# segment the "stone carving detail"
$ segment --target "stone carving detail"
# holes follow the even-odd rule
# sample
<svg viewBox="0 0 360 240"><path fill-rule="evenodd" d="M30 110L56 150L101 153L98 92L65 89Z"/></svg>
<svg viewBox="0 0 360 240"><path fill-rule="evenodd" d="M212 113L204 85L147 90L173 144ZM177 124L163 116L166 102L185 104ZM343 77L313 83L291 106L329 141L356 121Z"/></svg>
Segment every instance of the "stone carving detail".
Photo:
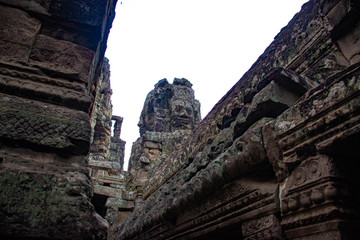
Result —
<svg viewBox="0 0 360 240"><path fill-rule="evenodd" d="M331 162L327 156L319 156L321 157L311 158L305 161L298 167L292 172L291 176L287 179L282 187L281 187L282 211L284 214L290 211L295 211L302 207L308 207L314 204L325 202L324 189L325 186L314 188L314 183L318 183L321 178L337 177L332 174L331 167ZM299 188L303 190L299 191ZM327 197L331 197L330 195Z"/></svg>
<svg viewBox="0 0 360 240"><path fill-rule="evenodd" d="M329 169L330 167L329 165L330 163L323 159L327 157L322 157L324 158L316 159L310 159L305 162L300 166L295 169L292 173L292 175L289 179L289 181L292 181L292 187L296 187L303 184L318 180L323 175L328 175L330 171Z"/></svg>
<svg viewBox="0 0 360 240"><path fill-rule="evenodd" d="M175 78L173 84L169 84L166 79L162 79L155 85L155 89L149 93L145 101L138 125L140 129L140 135L142 136L146 131L157 132L172 132L178 130L193 130L199 123L201 119L200 112L200 104L194 97L194 92L191 87L192 85L188 80Z"/></svg>
<svg viewBox="0 0 360 240"><path fill-rule="evenodd" d="M275 239L279 238L279 231L278 233L279 226L279 222L276 216L272 215L250 221L246 222L242 224L242 232L244 239L248 240L265 239Z"/></svg>
<svg viewBox="0 0 360 240"><path fill-rule="evenodd" d="M105 239L109 224L95 210L91 202L93 188L88 167L88 155L91 148L91 140L95 126L90 119L90 115L96 107L95 95L97 88L96 82L102 78L101 73L106 45L107 38L115 12L115 0L99 1L86 1L76 2L68 0L59 1L55 0L39 1L35 0L21 1L0 0L0 168L0 239Z"/></svg>
<svg viewBox="0 0 360 240"><path fill-rule="evenodd" d="M355 1L326 1L310 0L302 9L276 37L274 41L259 59L234 87L222 98L188 138L162 162L153 168L153 172L162 174L153 175L143 189L142 196L144 200L127 220L113 229L110 239L133 239L144 236L153 239L204 239L208 238L281 239L340 239L345 236L355 239L358 213L349 197L350 191L358 201L360 193L348 184L352 180L358 183L353 170L349 176L343 173L339 166L343 162L351 166L359 151L353 142L359 141L359 63L357 59L358 46L354 46L354 55L339 45L339 39L345 45L349 43L347 31L340 31L336 28L346 29L357 39L359 4ZM249 192L240 189L228 198L224 196L232 184L259 183ZM343 222L351 222L350 226L344 226ZM148 147L156 145L145 143Z"/></svg>
<svg viewBox="0 0 360 240"><path fill-rule="evenodd" d="M223 167L226 172L226 178L232 178L237 176L242 172L248 172L248 165L242 163L248 161L252 163L260 162L264 159L263 146L260 134L262 130L250 131L255 135L252 139L260 138L256 140L246 140L240 135L247 136L246 131L253 127L264 124L283 112L287 108L291 106L300 97L299 93L303 92L308 88L316 84L312 81L304 77L301 77L291 71L278 68L265 77L268 85L258 87L253 96L246 98L252 103L243 104L243 108L239 111L237 116L233 115L231 120L227 117L222 120L222 124L217 124L218 129L225 129L218 139L209 139L207 143L208 152L207 156L202 156L202 160L206 165L210 161L216 159L220 154L226 152L230 146L229 153L223 157L228 159L228 164ZM167 180L166 176L171 175L179 169L179 168L188 161L186 159L165 165L160 165L155 167L157 172L165 172L165 174L158 175L151 178L149 183L145 188L145 196L149 195L155 189L161 185L163 181ZM252 149L248 151L243 151L244 145L248 146ZM236 151L240 152L237 157L234 157ZM239 106L236 100L234 102L235 106ZM224 122L231 125L225 127ZM269 111L269 109L276 109L276 111ZM259 155L257 158L250 155ZM233 134L229 137L225 134ZM185 157L190 153L185 153ZM196 156L193 161L196 162ZM200 169L205 166L199 166ZM283 83L287 80L287 84ZM243 165L240 167L235 165ZM237 173L236 169L240 169Z"/></svg>
<svg viewBox="0 0 360 240"><path fill-rule="evenodd" d="M200 123L200 105L199 101L195 99L191 84L188 80L175 78L172 85L166 79L162 79L156 84L154 89L148 95L145 101L138 125L140 129L140 133L141 137L135 142L133 146L129 164L129 172L127 186L129 190L137 190L138 194L142 194L142 189L150 178L160 173L160 172L153 171L154 167L162 163L172 151L178 149L180 145L195 128Z"/></svg>
<svg viewBox="0 0 360 240"><path fill-rule="evenodd" d="M360 0L310 0L279 34L249 70L214 107L200 123L200 106L187 79L175 79L172 85L164 79L157 83L146 99L139 123L141 138L134 144L130 169L127 180L122 170L124 142L120 138L121 117L112 116L110 99L111 93L107 60L103 60L106 40L114 13L115 1L71 1L67 0L23 1L0 0L0 187L0 239L105 239L110 222L110 239L358 239L360 210L357 204L360 200L359 181L356 165L360 151L358 144L360 137L360 57L359 32ZM116 122L114 136L111 136L112 121ZM98 213L110 221L104 220Z"/></svg>
<svg viewBox="0 0 360 240"><path fill-rule="evenodd" d="M326 156L321 155L309 159L302 162L301 165L294 169L289 177L280 188L281 207L282 219L281 223L284 229L289 230L311 224L317 224L339 218L347 214L341 212L346 210L336 204L339 202L345 202L349 201L349 190L347 186L336 170L334 171L335 166L333 160ZM317 210L310 211L312 208Z"/></svg>

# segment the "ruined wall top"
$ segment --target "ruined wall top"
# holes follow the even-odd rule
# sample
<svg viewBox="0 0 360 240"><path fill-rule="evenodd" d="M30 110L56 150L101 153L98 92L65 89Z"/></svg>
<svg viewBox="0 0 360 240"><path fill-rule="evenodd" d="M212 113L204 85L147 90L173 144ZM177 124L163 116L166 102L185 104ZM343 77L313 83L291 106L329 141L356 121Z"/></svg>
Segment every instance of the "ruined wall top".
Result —
<svg viewBox="0 0 360 240"><path fill-rule="evenodd" d="M159 80L157 84L154 85L154 89L147 95L138 125L140 129L140 135L142 136L146 131L163 132L171 132L177 130L194 130L201 120L200 111L200 102L194 98L194 91L191 87L193 86L187 79L181 78L175 78L172 85L165 79Z"/></svg>
<svg viewBox="0 0 360 240"><path fill-rule="evenodd" d="M351 230L334 223L346 222L359 212L352 208L352 200L339 193L347 191L343 179L347 178L351 186L358 183L358 173L352 170L359 151L354 143L360 139L359 129L360 51L359 41L360 17L360 2L355 0L312 0L302 6L301 10L278 35L256 62L216 105L187 139L165 159L151 170L153 174L143 189L142 196L143 202L136 206L133 213L121 224L111 229L109 239L214 239L331 239L357 239L359 223ZM353 189L351 195L358 201L360 195L358 190Z"/></svg>

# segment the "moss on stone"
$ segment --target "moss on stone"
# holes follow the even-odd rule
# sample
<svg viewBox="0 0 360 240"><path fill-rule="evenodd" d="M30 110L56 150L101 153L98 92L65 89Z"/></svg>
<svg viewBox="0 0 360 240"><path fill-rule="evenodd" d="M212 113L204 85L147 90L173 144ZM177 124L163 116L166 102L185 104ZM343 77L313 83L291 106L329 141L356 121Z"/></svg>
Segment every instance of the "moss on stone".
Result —
<svg viewBox="0 0 360 240"><path fill-rule="evenodd" d="M2 211L0 214L0 218L4 218L15 215L20 218L31 227L34 227L38 225L52 225L60 221L64 214L71 212L70 205L67 204L66 196L64 193L67 188L71 187L67 182L64 187L58 187L57 182L63 181L62 180L52 175L28 173L16 173L8 171L3 171L0 175L0 204Z"/></svg>
<svg viewBox="0 0 360 240"><path fill-rule="evenodd" d="M90 127L86 124L78 123L80 119L75 119L78 121L76 122L69 116L62 114L59 115L58 113L51 111L51 109L45 109L39 106L32 105L28 104L19 104L14 102L6 101L0 101L0 108L2 108L5 110L0 111L0 115L8 115L12 114L17 118L23 118L31 120L38 121L57 126L67 125L68 126L76 129L80 129L86 131L90 131Z"/></svg>

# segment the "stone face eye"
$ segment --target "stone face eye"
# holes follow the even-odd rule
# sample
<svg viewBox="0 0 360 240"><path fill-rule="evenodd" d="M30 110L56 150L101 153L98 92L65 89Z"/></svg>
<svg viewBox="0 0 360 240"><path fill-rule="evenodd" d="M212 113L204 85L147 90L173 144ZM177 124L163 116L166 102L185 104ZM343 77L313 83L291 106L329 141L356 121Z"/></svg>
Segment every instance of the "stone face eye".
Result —
<svg viewBox="0 0 360 240"><path fill-rule="evenodd" d="M177 112L180 112L182 109L183 108L179 105L178 104L175 108L176 113Z"/></svg>
<svg viewBox="0 0 360 240"><path fill-rule="evenodd" d="M192 114L192 110L193 109L189 108L184 109L186 110L187 114Z"/></svg>

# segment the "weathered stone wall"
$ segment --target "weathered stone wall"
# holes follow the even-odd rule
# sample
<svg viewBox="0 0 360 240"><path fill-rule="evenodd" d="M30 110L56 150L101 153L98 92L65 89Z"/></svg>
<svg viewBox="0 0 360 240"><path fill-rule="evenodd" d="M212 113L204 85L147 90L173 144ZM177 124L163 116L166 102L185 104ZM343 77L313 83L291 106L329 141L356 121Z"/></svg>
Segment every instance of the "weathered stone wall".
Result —
<svg viewBox="0 0 360 240"><path fill-rule="evenodd" d="M95 211L90 201L93 189L88 167L88 157L91 135L90 114L93 108L96 86L102 64L107 38L114 14L116 0L75 1L61 0L48 0L44 1L30 0L0 0L0 161L0 239L105 239L108 225Z"/></svg>
<svg viewBox="0 0 360 240"><path fill-rule="evenodd" d="M276 37L273 42L239 81L214 107L194 132L182 145L180 149L171 153L168 158L154 168L158 174L151 177L144 189L143 201L127 220L112 230L110 239L331 239L358 239L359 209L358 204L360 193L357 187L359 181L354 167L360 152L356 144L360 139L360 97L359 29L360 17L359 2L354 0L310 0L302 9Z"/></svg>
<svg viewBox="0 0 360 240"><path fill-rule="evenodd" d="M125 202L128 194L125 190L126 177L123 169L125 145L125 141L120 139L121 129L123 118L118 116L112 115L112 109L111 98L112 92L110 82L110 65L105 57L100 74L96 81L95 98L90 120L92 128L91 146L89 156L90 175L93 181L94 187L94 197L91 199L96 211L107 220L111 226L117 217L120 208L125 208L123 202ZM133 206L133 201L130 201L131 208ZM111 132L114 124L113 135Z"/></svg>
<svg viewBox="0 0 360 240"><path fill-rule="evenodd" d="M125 142L120 139L120 135L123 118L121 117L112 115L112 107L111 100L112 90L110 84L110 66L107 59L105 58L102 66L101 73L96 82L95 99L90 118L92 132L91 137L91 147L89 155L89 163L92 171L92 175L98 175L97 166L101 169L108 164L108 170L111 170L115 172L119 172L123 170L124 156L124 152ZM112 126L114 125L113 134L112 131ZM100 173L98 174L102 175L104 174Z"/></svg>

